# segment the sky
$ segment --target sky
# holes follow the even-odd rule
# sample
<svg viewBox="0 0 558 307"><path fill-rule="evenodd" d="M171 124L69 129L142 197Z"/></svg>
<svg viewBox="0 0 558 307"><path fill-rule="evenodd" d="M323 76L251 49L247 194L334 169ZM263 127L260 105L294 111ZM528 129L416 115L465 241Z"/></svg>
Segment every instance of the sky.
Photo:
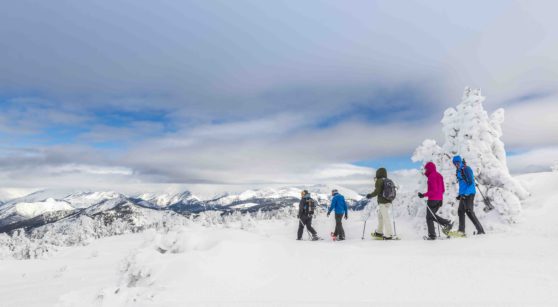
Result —
<svg viewBox="0 0 558 307"><path fill-rule="evenodd" d="M487 111L505 108L504 137L512 173L547 171L558 158L558 58L558 22L553 13L558 11L557 1L470 1L460 3L447 1L184 1L46 1L1 1L0 7L0 200L41 188L109 189L130 193L171 189L186 189L205 194L263 186L318 183L331 183L361 187L370 184L374 169L384 165L391 171L421 168L409 160L414 150L426 138L442 139L440 120L445 109L458 104L465 86L482 89Z"/></svg>

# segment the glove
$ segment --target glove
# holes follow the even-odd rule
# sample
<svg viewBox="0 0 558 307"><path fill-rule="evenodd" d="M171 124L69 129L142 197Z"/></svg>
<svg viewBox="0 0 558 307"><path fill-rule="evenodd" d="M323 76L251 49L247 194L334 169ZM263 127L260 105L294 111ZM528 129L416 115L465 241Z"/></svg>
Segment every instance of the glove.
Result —
<svg viewBox="0 0 558 307"><path fill-rule="evenodd" d="M456 198L456 200L461 200L462 196L460 195L459 194Z"/></svg>
<svg viewBox="0 0 558 307"><path fill-rule="evenodd" d="M297 218L300 219L300 215L297 215Z"/></svg>
<svg viewBox="0 0 558 307"><path fill-rule="evenodd" d="M367 194L366 197L367 199L371 199L372 198L372 194L370 193L371 194Z"/></svg>
<svg viewBox="0 0 558 307"><path fill-rule="evenodd" d="M307 217L310 219L314 218L313 217L313 215L311 214Z"/></svg>
<svg viewBox="0 0 558 307"><path fill-rule="evenodd" d="M349 219L348 218L348 214L345 214L345 220Z"/></svg>
<svg viewBox="0 0 558 307"><path fill-rule="evenodd" d="M418 195L418 197L422 199L423 197L424 199L424 194L419 192Z"/></svg>
<svg viewBox="0 0 558 307"><path fill-rule="evenodd" d="M327 215L328 218L330 216L330 212L328 212Z"/></svg>

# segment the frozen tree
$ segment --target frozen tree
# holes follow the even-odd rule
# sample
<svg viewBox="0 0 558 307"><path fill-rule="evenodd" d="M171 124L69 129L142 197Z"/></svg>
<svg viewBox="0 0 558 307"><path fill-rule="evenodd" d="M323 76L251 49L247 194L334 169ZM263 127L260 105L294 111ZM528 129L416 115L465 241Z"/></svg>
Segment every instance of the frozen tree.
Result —
<svg viewBox="0 0 558 307"><path fill-rule="evenodd" d="M415 150L412 160L425 163L431 161L435 163L445 179L446 189L446 203L455 205L458 186L455 176L455 168L452 164L451 160L453 156L458 154L462 156L473 170L477 179L478 187L476 202L482 204L482 198L479 192L490 198L497 211L507 222L514 222L521 210L521 201L530 195L520 183L511 176L507 167L505 147L501 139L502 135L502 124L504 120L504 109L498 109L489 116L482 104L485 99L481 94L480 89L473 89L466 87L461 102L456 108L450 108L445 111L442 121L444 138L444 143L440 146L433 140L427 139ZM456 215L456 210L446 208L446 214ZM480 212L481 217L486 214Z"/></svg>

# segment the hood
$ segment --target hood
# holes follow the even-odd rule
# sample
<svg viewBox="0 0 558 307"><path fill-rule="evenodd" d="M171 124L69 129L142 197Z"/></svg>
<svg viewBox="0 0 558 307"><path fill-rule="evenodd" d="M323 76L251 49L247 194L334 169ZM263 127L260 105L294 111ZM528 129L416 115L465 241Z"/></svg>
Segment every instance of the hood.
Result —
<svg viewBox="0 0 558 307"><path fill-rule="evenodd" d="M453 164L458 163L461 165L462 163L462 157L458 155L457 155L455 156L454 156L452 160Z"/></svg>
<svg viewBox="0 0 558 307"><path fill-rule="evenodd" d="M425 166L425 175L428 176L431 174L436 172L436 167L434 163L432 162L428 162Z"/></svg>
<svg viewBox="0 0 558 307"><path fill-rule="evenodd" d="M376 172L376 177L377 179L382 178L387 178L387 170L384 168L379 168Z"/></svg>
<svg viewBox="0 0 558 307"><path fill-rule="evenodd" d="M308 193L304 195L303 198L308 199L312 198L311 197L311 195L312 194Z"/></svg>

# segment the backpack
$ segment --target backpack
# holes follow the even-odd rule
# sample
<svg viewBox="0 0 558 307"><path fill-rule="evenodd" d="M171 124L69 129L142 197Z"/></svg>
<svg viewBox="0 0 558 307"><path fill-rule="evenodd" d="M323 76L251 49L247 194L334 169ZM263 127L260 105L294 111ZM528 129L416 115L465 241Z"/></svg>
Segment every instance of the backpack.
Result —
<svg viewBox="0 0 558 307"><path fill-rule="evenodd" d="M306 214L313 215L314 213L314 211L316 207L316 202L314 199L310 198L308 200L307 198L306 204L303 208L303 212L308 213Z"/></svg>
<svg viewBox="0 0 558 307"><path fill-rule="evenodd" d="M383 180L383 189L381 195L382 197L391 202L392 201L396 198L396 188L395 184L391 179L385 178Z"/></svg>

